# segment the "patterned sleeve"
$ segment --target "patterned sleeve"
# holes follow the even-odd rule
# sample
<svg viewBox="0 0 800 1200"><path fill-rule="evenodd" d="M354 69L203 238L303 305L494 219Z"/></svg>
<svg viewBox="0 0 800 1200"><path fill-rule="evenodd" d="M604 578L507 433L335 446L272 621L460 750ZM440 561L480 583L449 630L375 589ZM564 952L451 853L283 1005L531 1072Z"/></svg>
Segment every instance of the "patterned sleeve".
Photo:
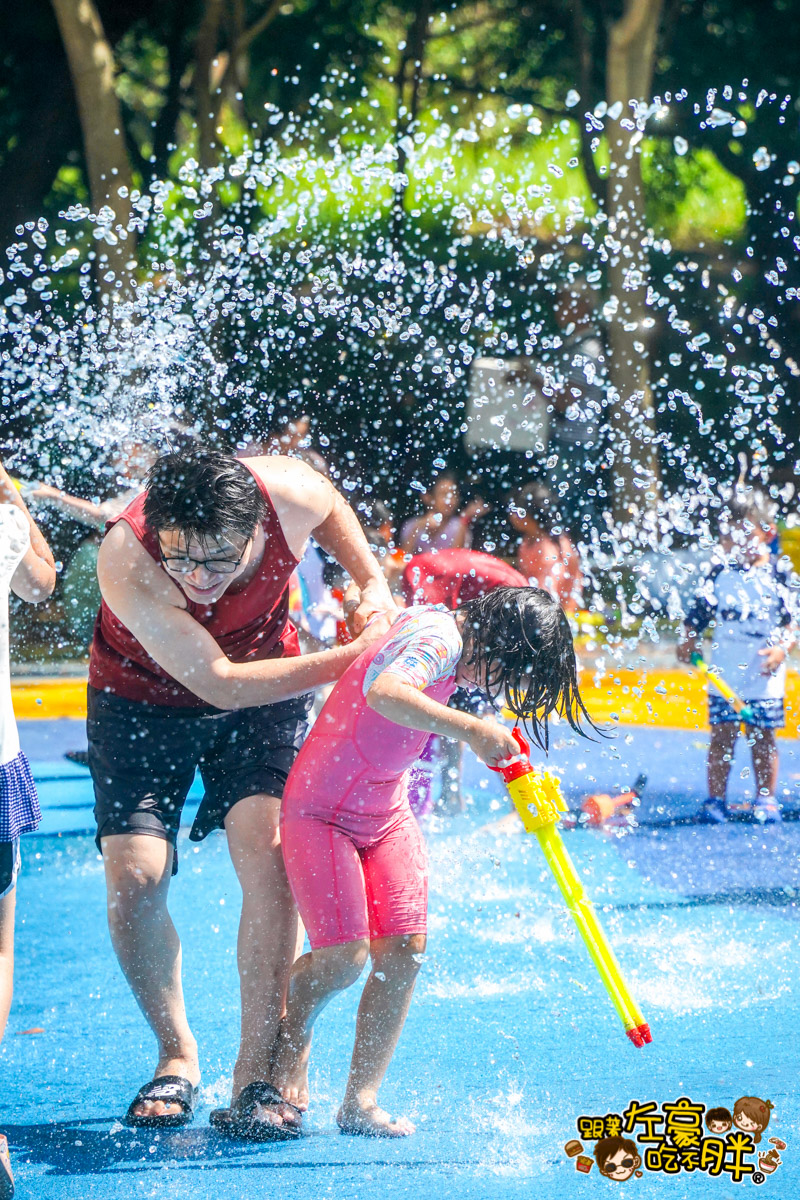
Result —
<svg viewBox="0 0 800 1200"><path fill-rule="evenodd" d="M382 673L396 677L417 689L422 690L453 674L462 651L462 641L455 622L449 613L432 611L421 616L412 629L402 635L407 642L399 653ZM387 644L384 651L389 651L391 644Z"/></svg>

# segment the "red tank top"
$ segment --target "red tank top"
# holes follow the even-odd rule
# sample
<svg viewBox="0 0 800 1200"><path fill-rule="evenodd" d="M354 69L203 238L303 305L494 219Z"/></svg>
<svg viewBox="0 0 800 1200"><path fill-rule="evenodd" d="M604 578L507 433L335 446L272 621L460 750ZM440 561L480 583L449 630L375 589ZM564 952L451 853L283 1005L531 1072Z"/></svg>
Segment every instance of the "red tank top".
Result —
<svg viewBox="0 0 800 1200"><path fill-rule="evenodd" d="M205 627L231 661L239 663L300 654L297 632L288 619L288 581L298 563L287 544L276 513L264 483L253 474L268 508L262 523L265 537L264 557L257 574L240 590L235 590L235 584L212 605L202 606L184 597L188 614ZM135 701L180 708L207 707L202 700L165 672L103 601L96 620L89 667L89 686ZM126 521L143 547L160 566L160 559L157 535L145 526L144 511L145 492L132 501L120 516L106 525L108 530L119 520Z"/></svg>
<svg viewBox="0 0 800 1200"><path fill-rule="evenodd" d="M406 566L402 581L403 592L408 604L443 604L451 610L500 586L527 587L528 581L522 574L499 558L486 553L464 549L447 549L413 556Z"/></svg>

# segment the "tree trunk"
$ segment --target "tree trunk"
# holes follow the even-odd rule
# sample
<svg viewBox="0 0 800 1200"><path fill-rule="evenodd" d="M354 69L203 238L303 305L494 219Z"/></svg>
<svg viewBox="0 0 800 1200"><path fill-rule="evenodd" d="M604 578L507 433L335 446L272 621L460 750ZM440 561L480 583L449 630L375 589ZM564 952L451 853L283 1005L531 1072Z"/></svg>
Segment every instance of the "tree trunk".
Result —
<svg viewBox="0 0 800 1200"><path fill-rule="evenodd" d="M107 240L97 240L97 282L102 293L110 297L117 295L128 283L127 263L135 253L135 240L128 230L130 211L131 172L125 145L120 107L114 88L114 59L93 0L52 0L70 69L81 125L92 209L98 214L105 206L113 210L114 220L109 223ZM115 279L106 279L110 267Z"/></svg>
<svg viewBox="0 0 800 1200"><path fill-rule="evenodd" d="M630 101L650 102L656 42L663 0L625 0L623 15L609 27L607 51L607 104L613 115L606 124L610 158L607 186L607 209L610 256L608 274L610 299L617 309L610 316L608 328L610 376L614 394L607 413L613 439L614 460L613 509L617 521L628 521L655 507L659 491L660 477L650 385L646 296L649 267L648 243L641 171L642 130L638 128Z"/></svg>
<svg viewBox="0 0 800 1200"><path fill-rule="evenodd" d="M392 239L395 249L399 249L403 239L407 185L404 180L408 157L404 139L413 132L418 113L424 56L430 19L431 0L420 0L406 40L406 48L402 53L396 78L397 110L396 142L398 151L396 174L398 178L393 204ZM408 64L413 64L409 97L406 96Z"/></svg>
<svg viewBox="0 0 800 1200"><path fill-rule="evenodd" d="M197 157L202 169L208 169L215 165L217 158L216 130L219 116L219 102L216 92L217 79L213 77L213 64L218 52L219 31L223 13L223 0L206 0L202 21L197 36L195 56L194 83L198 145Z"/></svg>

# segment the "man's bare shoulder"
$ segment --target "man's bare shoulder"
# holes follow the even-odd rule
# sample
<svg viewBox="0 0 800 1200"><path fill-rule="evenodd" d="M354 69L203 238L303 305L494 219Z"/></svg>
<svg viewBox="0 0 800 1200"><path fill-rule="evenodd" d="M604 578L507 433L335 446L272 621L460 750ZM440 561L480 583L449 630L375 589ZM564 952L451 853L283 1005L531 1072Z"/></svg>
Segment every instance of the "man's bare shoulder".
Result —
<svg viewBox="0 0 800 1200"><path fill-rule="evenodd" d="M298 486L298 482L320 480L325 478L300 458L276 454L249 458L242 460L264 483L269 491L271 487L280 490Z"/></svg>
<svg viewBox="0 0 800 1200"><path fill-rule="evenodd" d="M133 530L125 520L119 520L106 534L99 548L97 569L101 592L114 611L121 600L127 607L134 602L146 601L150 604L164 604L174 607L185 607L180 589L168 579L136 536Z"/></svg>

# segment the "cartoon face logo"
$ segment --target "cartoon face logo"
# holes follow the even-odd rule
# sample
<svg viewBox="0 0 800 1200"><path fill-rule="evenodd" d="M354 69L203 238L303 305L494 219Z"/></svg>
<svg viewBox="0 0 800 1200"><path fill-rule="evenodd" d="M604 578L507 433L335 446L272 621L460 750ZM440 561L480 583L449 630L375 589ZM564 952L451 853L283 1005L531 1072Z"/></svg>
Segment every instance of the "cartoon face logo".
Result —
<svg viewBox="0 0 800 1200"><path fill-rule="evenodd" d="M761 1134L768 1124L774 1107L771 1101L764 1101L752 1096L745 1096L736 1101L733 1111L733 1123L739 1130L752 1136L755 1144L759 1143L761 1139Z"/></svg>
<svg viewBox="0 0 800 1200"><path fill-rule="evenodd" d="M642 1163L634 1141L617 1136L600 1139L595 1146L594 1153L598 1168L601 1174L610 1179L621 1182L628 1180Z"/></svg>
<svg viewBox="0 0 800 1200"><path fill-rule="evenodd" d="M725 1134L731 1129L733 1119L730 1111L723 1107L717 1107L709 1110L706 1115L706 1123L707 1127L712 1134L719 1135Z"/></svg>

